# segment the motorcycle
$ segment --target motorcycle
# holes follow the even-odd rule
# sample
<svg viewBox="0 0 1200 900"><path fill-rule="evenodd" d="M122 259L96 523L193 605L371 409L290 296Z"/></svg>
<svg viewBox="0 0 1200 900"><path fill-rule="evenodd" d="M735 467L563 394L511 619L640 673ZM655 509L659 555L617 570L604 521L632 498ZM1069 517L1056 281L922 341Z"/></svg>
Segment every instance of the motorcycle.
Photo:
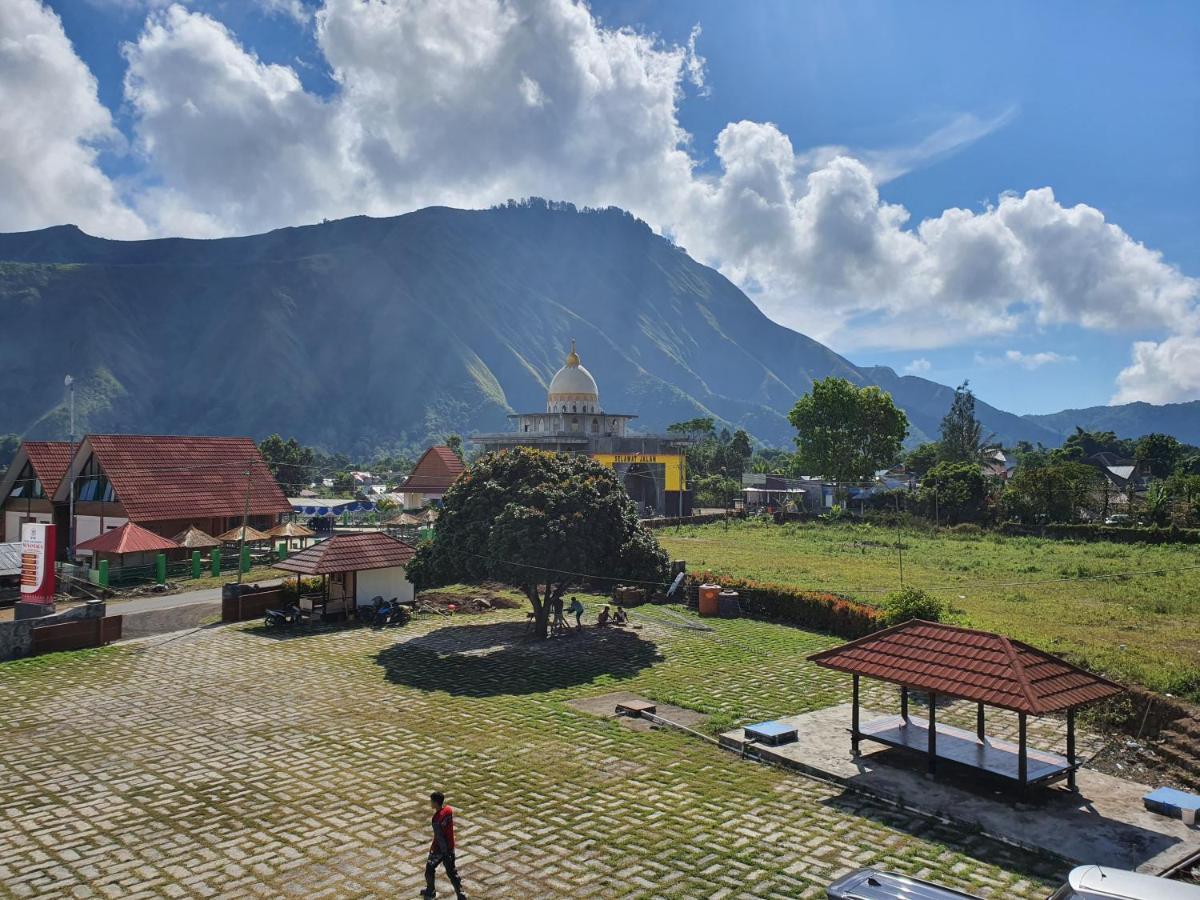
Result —
<svg viewBox="0 0 1200 900"><path fill-rule="evenodd" d="M294 605L286 609L271 609L266 611L264 621L264 626L269 629L293 626L299 624L300 620L300 610L298 606Z"/></svg>

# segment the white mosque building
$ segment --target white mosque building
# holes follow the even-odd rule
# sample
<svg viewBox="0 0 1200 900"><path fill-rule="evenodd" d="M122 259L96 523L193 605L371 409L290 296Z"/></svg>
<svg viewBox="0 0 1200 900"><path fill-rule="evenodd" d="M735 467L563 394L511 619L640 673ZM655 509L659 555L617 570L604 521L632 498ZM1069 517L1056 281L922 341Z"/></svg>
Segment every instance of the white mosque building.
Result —
<svg viewBox="0 0 1200 900"><path fill-rule="evenodd" d="M597 381L582 364L573 339L564 364L554 375L549 384L545 412L511 414L508 418L515 423L513 432L475 435L471 438L488 452L519 446L530 446L557 452L584 453L616 471L623 478L626 490L645 514L674 515L689 514L691 507L690 493L686 487L686 440L678 436L632 433L627 426L636 415L607 413L601 408Z"/></svg>

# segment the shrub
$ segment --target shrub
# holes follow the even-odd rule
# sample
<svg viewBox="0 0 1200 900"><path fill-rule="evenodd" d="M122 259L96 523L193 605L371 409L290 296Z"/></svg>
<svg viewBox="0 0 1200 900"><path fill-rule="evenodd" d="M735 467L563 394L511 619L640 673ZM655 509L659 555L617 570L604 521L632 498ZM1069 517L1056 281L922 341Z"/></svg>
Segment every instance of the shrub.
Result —
<svg viewBox="0 0 1200 900"><path fill-rule="evenodd" d="M724 588L739 592L742 611L747 617L785 623L808 629L824 631L849 639L860 637L877 630L885 624L881 611L874 607L828 592L799 591L789 586L743 579L717 578L706 572L700 580L721 584Z"/></svg>
<svg viewBox="0 0 1200 900"><path fill-rule="evenodd" d="M918 588L908 587L888 594L884 599L883 608L885 624L890 626L914 619L921 619L929 621L940 621L947 610L943 602Z"/></svg>
<svg viewBox="0 0 1200 900"><path fill-rule="evenodd" d="M947 528L948 533L960 536L981 536L984 532L983 528L977 524L973 523L960 523Z"/></svg>

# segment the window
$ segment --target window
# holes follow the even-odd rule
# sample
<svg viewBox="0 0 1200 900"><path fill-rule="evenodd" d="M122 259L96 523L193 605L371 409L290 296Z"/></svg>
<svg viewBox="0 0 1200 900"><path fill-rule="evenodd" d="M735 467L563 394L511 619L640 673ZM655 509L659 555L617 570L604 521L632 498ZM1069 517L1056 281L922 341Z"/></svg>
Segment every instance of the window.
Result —
<svg viewBox="0 0 1200 900"><path fill-rule="evenodd" d="M593 433L599 433L599 419L593 418L591 425L591 429Z"/></svg>

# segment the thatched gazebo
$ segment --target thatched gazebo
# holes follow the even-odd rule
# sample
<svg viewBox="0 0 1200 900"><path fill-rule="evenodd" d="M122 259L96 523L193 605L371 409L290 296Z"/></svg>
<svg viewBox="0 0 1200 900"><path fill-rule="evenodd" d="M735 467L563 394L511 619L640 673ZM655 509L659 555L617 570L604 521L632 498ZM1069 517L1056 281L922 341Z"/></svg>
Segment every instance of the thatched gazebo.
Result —
<svg viewBox="0 0 1200 900"><path fill-rule="evenodd" d="M243 539L243 528L244 530L244 541L247 543L261 542L269 540L268 535L258 530L251 526L238 526L218 536L217 540L226 543L240 543Z"/></svg>
<svg viewBox="0 0 1200 900"><path fill-rule="evenodd" d="M384 522L384 527L403 528L414 528L423 525L423 519L410 513L403 512L398 515Z"/></svg>
<svg viewBox="0 0 1200 900"><path fill-rule="evenodd" d="M299 541L300 549L304 547L306 539L316 536L315 532L302 525L292 522L287 522L276 526L268 531L266 535L273 543L277 539L285 539L289 550L293 548L293 541Z"/></svg>
<svg viewBox="0 0 1200 900"><path fill-rule="evenodd" d="M208 534L194 525L189 525L187 529L174 536L173 540L181 547L190 550L210 550L221 545L221 541Z"/></svg>

